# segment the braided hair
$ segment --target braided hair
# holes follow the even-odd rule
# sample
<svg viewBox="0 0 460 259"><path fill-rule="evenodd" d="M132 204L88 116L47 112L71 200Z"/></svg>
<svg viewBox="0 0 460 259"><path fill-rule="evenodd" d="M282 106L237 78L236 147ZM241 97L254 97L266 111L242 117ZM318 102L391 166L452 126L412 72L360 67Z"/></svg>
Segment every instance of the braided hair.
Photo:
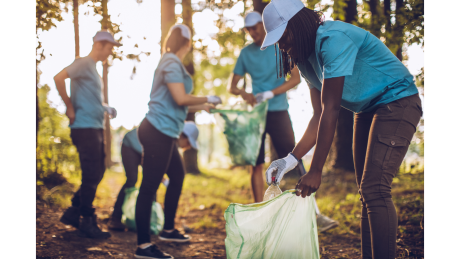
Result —
<svg viewBox="0 0 460 259"><path fill-rule="evenodd" d="M318 27L323 23L324 19L322 12L315 11L307 8L303 8L289 20L284 37L291 39L291 45L284 50L279 49L279 43L275 44L275 49L277 64L278 76L283 77L288 74L294 68L296 64L307 62L309 57L315 48L316 34ZM290 48L291 48L290 55L285 51Z"/></svg>

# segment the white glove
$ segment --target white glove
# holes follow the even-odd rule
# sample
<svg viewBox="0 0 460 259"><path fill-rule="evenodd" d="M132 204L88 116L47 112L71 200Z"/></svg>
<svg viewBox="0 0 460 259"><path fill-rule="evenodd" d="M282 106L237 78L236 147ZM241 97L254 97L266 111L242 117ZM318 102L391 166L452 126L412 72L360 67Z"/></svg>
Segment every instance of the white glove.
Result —
<svg viewBox="0 0 460 259"><path fill-rule="evenodd" d="M263 92L256 94L255 98L256 98L257 103L261 103L262 102L273 98L274 97L274 93L271 91L267 91Z"/></svg>
<svg viewBox="0 0 460 259"><path fill-rule="evenodd" d="M272 182L272 180L273 172L276 171L275 183L276 181L278 184L286 173L292 170L298 165L299 162L290 152L285 158L279 159L272 162L268 168L266 172L266 177L267 183L269 186Z"/></svg>
<svg viewBox="0 0 460 259"><path fill-rule="evenodd" d="M222 101L220 97L216 96L207 96L207 103L210 103L215 105L223 103L222 102Z"/></svg>
<svg viewBox="0 0 460 259"><path fill-rule="evenodd" d="M106 111L111 119L112 119L116 118L117 114L117 112L115 108L107 106L103 106L105 111L105 113Z"/></svg>

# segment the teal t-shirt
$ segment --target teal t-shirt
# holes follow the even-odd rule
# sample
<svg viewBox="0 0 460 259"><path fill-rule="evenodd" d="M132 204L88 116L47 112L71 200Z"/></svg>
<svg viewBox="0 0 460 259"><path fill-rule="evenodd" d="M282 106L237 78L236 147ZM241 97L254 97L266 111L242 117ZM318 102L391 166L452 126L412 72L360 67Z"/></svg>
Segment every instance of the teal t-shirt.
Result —
<svg viewBox="0 0 460 259"><path fill-rule="evenodd" d="M379 105L388 103L418 93L413 77L408 70L386 46L376 37L367 31L350 24L338 21L326 21L323 25L319 26L316 37L315 52L309 57L308 62L296 64L310 88L315 88L321 91L323 79L345 76L341 106L356 113L373 111Z"/></svg>
<svg viewBox="0 0 460 259"><path fill-rule="evenodd" d="M133 129L127 133L125 135L123 139L122 144L133 149L140 154L142 154L143 151L142 146L138 138L137 131L138 128L135 128Z"/></svg>
<svg viewBox="0 0 460 259"><path fill-rule="evenodd" d="M275 50L274 46L269 46L266 50L261 51L259 46L253 43L243 48L238 58L233 72L238 75L243 76L247 73L251 76L253 93L255 95L261 92L272 90L276 88L285 82L285 77L279 78L277 76ZM268 101L268 111L283 111L288 109L287 95L284 93L274 97Z"/></svg>
<svg viewBox="0 0 460 259"><path fill-rule="evenodd" d="M71 80L71 93L70 98L75 111L75 122L69 127L73 129L82 128L91 128L100 129L104 128L103 124L104 118L104 109L102 105L102 81L96 69L96 63L90 56L76 59L72 64L65 68Z"/></svg>
<svg viewBox="0 0 460 259"><path fill-rule="evenodd" d="M174 100L166 84L169 83L183 83L187 94L190 94L193 88L193 83L191 77L177 56L172 53L165 53L162 57L154 74L154 78L150 96L149 109L146 115L147 120L157 129L161 132L173 138L179 138L180 134L182 131L188 110L188 106L179 106Z"/></svg>

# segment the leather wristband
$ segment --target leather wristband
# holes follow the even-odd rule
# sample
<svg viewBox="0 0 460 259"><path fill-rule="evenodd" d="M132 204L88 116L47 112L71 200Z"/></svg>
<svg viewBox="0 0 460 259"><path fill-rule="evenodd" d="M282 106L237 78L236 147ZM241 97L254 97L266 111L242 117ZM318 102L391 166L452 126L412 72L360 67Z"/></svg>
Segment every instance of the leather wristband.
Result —
<svg viewBox="0 0 460 259"><path fill-rule="evenodd" d="M300 161L292 152L288 153L293 156L299 163Z"/></svg>

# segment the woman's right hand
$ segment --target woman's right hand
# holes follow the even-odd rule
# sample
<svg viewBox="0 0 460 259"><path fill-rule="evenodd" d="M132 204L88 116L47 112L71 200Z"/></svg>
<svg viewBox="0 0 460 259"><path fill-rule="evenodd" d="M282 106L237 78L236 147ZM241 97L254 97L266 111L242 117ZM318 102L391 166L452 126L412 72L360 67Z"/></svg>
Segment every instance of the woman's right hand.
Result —
<svg viewBox="0 0 460 259"><path fill-rule="evenodd" d="M218 104L222 104L222 101L220 97L212 95L213 96L207 96L207 103L213 104L216 105Z"/></svg>
<svg viewBox="0 0 460 259"><path fill-rule="evenodd" d="M73 106L68 106L66 111L66 115L69 119L69 124L72 125L74 123L75 119L75 112Z"/></svg>
<svg viewBox="0 0 460 259"><path fill-rule="evenodd" d="M215 105L211 104L204 104L203 110L209 113L211 113L210 111L211 109L215 109Z"/></svg>
<svg viewBox="0 0 460 259"><path fill-rule="evenodd" d="M252 93L248 93L244 91L241 91L241 96L249 105L254 106L257 102L255 97Z"/></svg>

